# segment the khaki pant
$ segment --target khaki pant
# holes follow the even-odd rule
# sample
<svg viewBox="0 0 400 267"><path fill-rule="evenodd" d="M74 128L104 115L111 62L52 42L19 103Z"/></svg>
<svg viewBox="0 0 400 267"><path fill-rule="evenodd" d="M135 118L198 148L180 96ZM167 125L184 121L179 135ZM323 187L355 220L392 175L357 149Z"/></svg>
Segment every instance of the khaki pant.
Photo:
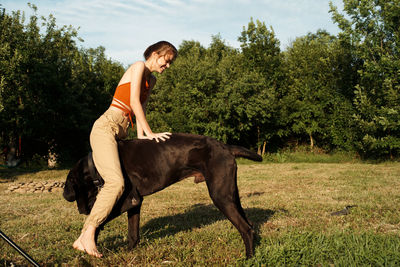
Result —
<svg viewBox="0 0 400 267"><path fill-rule="evenodd" d="M94 124L90 136L90 141L94 163L99 173L104 180L104 184L97 196L96 200L92 209L84 224L83 231L90 225L97 227L106 220L114 205L120 197L124 189L124 181L121 169L118 151L117 140L126 137L127 128L129 124L128 122L128 118L116 110L108 109Z"/></svg>

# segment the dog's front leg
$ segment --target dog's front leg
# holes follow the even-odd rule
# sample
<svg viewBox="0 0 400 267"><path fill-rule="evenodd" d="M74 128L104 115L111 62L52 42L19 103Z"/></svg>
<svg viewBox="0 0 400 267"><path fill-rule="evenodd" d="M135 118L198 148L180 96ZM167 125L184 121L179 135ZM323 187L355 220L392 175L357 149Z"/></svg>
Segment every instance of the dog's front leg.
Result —
<svg viewBox="0 0 400 267"><path fill-rule="evenodd" d="M140 214L141 204L139 204L139 205L127 211L128 217L128 249L132 250L135 246L136 247L139 242L140 237L139 236L139 230Z"/></svg>

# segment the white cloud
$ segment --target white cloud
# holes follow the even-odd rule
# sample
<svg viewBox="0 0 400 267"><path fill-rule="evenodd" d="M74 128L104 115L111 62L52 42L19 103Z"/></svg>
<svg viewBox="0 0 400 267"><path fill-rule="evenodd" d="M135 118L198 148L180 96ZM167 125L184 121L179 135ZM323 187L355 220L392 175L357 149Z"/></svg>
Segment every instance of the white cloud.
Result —
<svg viewBox="0 0 400 267"><path fill-rule="evenodd" d="M329 17L329 0L286 0L282 1L270 0L131 0L85 0L29 0L37 6L39 15L47 16L51 13L55 16L59 25L72 25L76 28L80 27L79 34L85 41L82 45L89 47L105 46L106 54L116 60L126 64L142 59L142 53L148 45L160 40L169 40L177 46L184 40L196 40L206 46L210 43L212 35L220 34L227 43L235 47L240 47L237 39L243 29L248 23L251 17L265 22L267 26L272 26L283 47L296 37L315 31L319 28L324 28L333 33L338 30ZM24 0L2 0L3 4L7 11L14 10L24 10L31 14ZM343 5L341 0L332 0L340 9Z"/></svg>

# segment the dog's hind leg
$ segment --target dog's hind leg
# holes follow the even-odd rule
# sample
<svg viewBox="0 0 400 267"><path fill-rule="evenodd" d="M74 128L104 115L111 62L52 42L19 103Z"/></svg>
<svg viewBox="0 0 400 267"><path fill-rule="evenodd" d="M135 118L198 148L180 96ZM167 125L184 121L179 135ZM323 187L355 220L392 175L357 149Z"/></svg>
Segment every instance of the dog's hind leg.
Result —
<svg viewBox="0 0 400 267"><path fill-rule="evenodd" d="M140 240L139 231L140 213L141 205L139 205L127 211L128 217L128 249L132 250L135 246L136 247Z"/></svg>
<svg viewBox="0 0 400 267"><path fill-rule="evenodd" d="M254 233L253 229L251 225L248 221L246 217L242 207L240 203L236 181L236 165L234 165L232 169L227 172L224 172L225 176L221 179L213 177L211 179L207 180L207 184L210 196L214 203L217 207L231 222L237 229L240 233L244 242L246 250L246 257L249 258L254 255Z"/></svg>

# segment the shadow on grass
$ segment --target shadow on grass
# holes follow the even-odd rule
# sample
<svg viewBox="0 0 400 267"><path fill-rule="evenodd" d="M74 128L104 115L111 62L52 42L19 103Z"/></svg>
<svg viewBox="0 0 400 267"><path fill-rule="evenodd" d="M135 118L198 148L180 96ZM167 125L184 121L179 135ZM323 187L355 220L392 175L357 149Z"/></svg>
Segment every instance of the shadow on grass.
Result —
<svg viewBox="0 0 400 267"><path fill-rule="evenodd" d="M33 173L33 171L29 171L15 168L0 168L0 183L14 182L17 178L18 176L29 173Z"/></svg>
<svg viewBox="0 0 400 267"><path fill-rule="evenodd" d="M4 167L0 167L0 183L4 183L15 182L18 178L20 176L30 174L34 175L35 174L42 171L55 170L63 170L68 169L70 168L58 167L53 168L43 167L26 167L19 165L20 166L10 168Z"/></svg>
<svg viewBox="0 0 400 267"><path fill-rule="evenodd" d="M33 174L47 169L43 168L35 168L37 169L31 168L17 167L11 168L7 168L1 167L0 170L0 183L2 183L13 182L17 180L18 176L24 175L27 174Z"/></svg>
<svg viewBox="0 0 400 267"><path fill-rule="evenodd" d="M177 233L187 231L196 228L200 228L222 220L229 220L213 205L196 204L190 207L189 209L182 213L168 216L164 216L152 219L140 228L141 237L149 240L153 240L177 234ZM258 236L259 226L269 220L269 219L276 211L268 209L250 208L244 210L247 217L251 222L256 233L255 240L255 245L259 245L259 240ZM127 246L127 242L123 241L119 236L113 236L108 238L103 241L105 246L113 250L121 246Z"/></svg>

